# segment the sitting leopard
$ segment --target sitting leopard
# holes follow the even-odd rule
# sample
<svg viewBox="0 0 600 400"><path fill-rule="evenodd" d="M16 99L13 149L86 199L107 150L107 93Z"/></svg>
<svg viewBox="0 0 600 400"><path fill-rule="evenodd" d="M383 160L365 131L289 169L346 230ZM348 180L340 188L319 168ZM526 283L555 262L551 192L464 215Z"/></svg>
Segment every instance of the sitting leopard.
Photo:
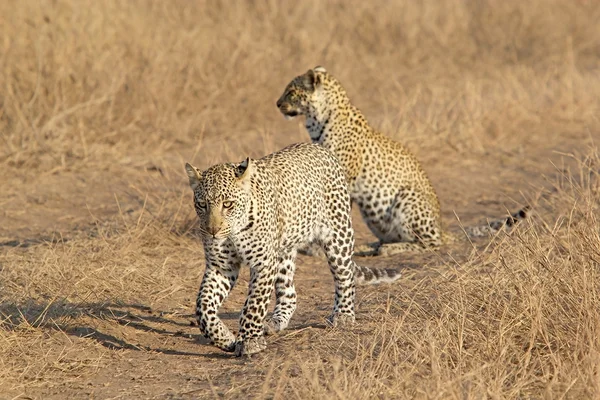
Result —
<svg viewBox="0 0 600 400"><path fill-rule="evenodd" d="M441 246L443 242L459 239L442 232L439 199L429 179L416 158L401 144L387 137L373 129L360 111L350 101L345 90L338 81L322 67L317 67L297 77L290 82L277 102L277 107L287 120L303 114L306 118L305 125L312 141L332 151L344 168L352 202L357 204L364 220L379 242L369 246L358 247L354 250L364 255L375 254L390 255L407 251L421 251ZM485 236L510 227L526 216L527 207L510 216L485 225L466 228L468 237Z"/></svg>
<svg viewBox="0 0 600 400"><path fill-rule="evenodd" d="M329 321L334 324L354 321L355 284L390 282L400 278L400 272L392 269L375 269L359 266L352 260L354 241L350 212L351 206L343 171L335 157L321 146L303 143L291 146L258 160L247 159L239 164L228 163L215 165L203 172L186 163L186 171L194 194L195 208L199 218L206 260L206 267L196 304L196 314L201 332L218 347L226 351L234 351L237 356L253 354L264 349L266 344L263 334L269 334L286 328L296 308L296 294L293 281L297 249L308 243L319 243L326 254L335 284L335 303ZM241 264L247 264L251 270L249 293L241 314L237 340L217 315L218 309L236 282ZM273 315L269 320L265 320L273 286L276 290L276 303Z"/></svg>

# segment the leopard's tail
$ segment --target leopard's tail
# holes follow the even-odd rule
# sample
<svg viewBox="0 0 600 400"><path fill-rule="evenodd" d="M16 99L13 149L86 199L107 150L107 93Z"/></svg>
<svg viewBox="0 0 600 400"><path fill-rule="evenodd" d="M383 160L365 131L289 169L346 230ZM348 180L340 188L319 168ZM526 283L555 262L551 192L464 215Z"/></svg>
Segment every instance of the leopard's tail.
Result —
<svg viewBox="0 0 600 400"><path fill-rule="evenodd" d="M490 221L486 224L475 226L465 228L465 231L469 237L475 238L478 237L483 237L493 235L502 230L509 231L517 224L528 217L528 213L530 210L530 206L526 206L515 213L505 218Z"/></svg>
<svg viewBox="0 0 600 400"><path fill-rule="evenodd" d="M363 285L383 283L389 283L393 282L397 280L401 277L401 272L395 269L381 268L372 268L358 265L354 263L354 274L355 280L358 285Z"/></svg>

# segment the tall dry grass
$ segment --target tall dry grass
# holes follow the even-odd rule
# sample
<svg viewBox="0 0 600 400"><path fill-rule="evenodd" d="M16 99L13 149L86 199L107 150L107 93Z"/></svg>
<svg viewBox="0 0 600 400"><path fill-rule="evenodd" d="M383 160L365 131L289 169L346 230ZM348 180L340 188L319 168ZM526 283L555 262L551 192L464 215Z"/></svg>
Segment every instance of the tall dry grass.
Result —
<svg viewBox="0 0 600 400"><path fill-rule="evenodd" d="M0 292L0 393L37 398L165 396L307 398L598 398L598 263L600 259L598 167L598 150L581 150L600 138L600 5L593 1L443 1L422 3L407 1L249 1L233 3L222 1L38 1L0 2ZM316 326L330 301L330 277L319 261L301 259L297 285L303 302L294 319L309 324L270 340L267 355L244 362L209 357L206 343L185 339L198 330L187 326L203 265L182 164L187 160L204 167L216 162L260 156L307 137L303 129L282 119L273 105L290 78L320 63L337 76L375 127L410 145L431 174L449 219L453 208L467 209L481 191L500 197L498 174L510 181L508 196L536 197L531 185L543 182L556 189L536 204L536 217L512 235L446 255L364 261L374 265L416 263L420 266L396 286L360 289L358 326L349 332L325 331ZM566 169L549 167L548 156L553 151L582 154ZM244 277L223 312L237 313L244 295ZM147 392L130 385L140 369L156 375L142 380ZM171 379L161 388L161 377Z"/></svg>
<svg viewBox="0 0 600 400"><path fill-rule="evenodd" d="M358 2L284 2L262 1L237 3L235 7L225 1L167 2L139 1L49 1L3 2L0 11L3 16L0 85L3 94L0 127L3 134L1 161L14 174L35 169L46 171L128 161L133 147L152 158L193 143L200 149L203 138L214 137L224 146L243 131L273 131L274 125L284 126L273 105L284 85L292 77L319 63L340 77L357 104L391 135L407 136L422 143L440 135L466 151L489 151L501 143L515 147L516 124L533 126L547 119L591 120L597 113L599 9L595 2L544 1L539 3L497 2L439 2L422 4L404 1L366 3ZM247 144L242 149L260 154L261 150Z"/></svg>

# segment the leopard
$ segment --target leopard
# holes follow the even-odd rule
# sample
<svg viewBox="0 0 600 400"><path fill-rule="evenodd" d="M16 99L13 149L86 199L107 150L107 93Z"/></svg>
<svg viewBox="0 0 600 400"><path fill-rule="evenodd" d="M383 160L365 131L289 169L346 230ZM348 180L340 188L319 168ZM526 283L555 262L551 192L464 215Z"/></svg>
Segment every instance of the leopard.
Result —
<svg viewBox="0 0 600 400"><path fill-rule="evenodd" d="M428 176L413 153L401 143L386 136L372 127L363 114L350 100L344 88L339 81L322 66L318 66L298 76L288 83L275 105L287 120L304 116L306 129L312 142L328 149L335 155L344 170L352 203L357 205L366 224L379 241L355 248L356 255L392 255L411 251L420 252L437 249L444 244L470 238L487 236L510 230L528 215L529 205L506 217L489 221L485 224L466 227L462 236L443 231L441 219L440 201ZM310 255L320 254L309 247L304 251Z"/></svg>
<svg viewBox="0 0 600 400"><path fill-rule="evenodd" d="M296 251L308 243L318 243L326 255L329 269L334 279L335 292L333 310L326 320L329 326L342 327L355 322L355 285L393 282L400 278L401 270L392 268L373 268L357 265L353 259L354 235L352 224L350 199L343 170L335 156L321 146L309 143L297 143L259 159L246 158L243 162L217 164L203 171L186 162L185 168L193 194L195 210L199 220L198 230L202 239L205 257L205 269L196 301L196 319L201 332L213 345L227 352L234 352L236 356L249 356L266 349L265 335L274 334L288 327L291 318L296 309L297 297L294 282ZM237 338L219 318L218 310L236 283L242 264L250 268L249 292L241 311ZM267 312L273 290L276 298L273 314L267 319Z"/></svg>

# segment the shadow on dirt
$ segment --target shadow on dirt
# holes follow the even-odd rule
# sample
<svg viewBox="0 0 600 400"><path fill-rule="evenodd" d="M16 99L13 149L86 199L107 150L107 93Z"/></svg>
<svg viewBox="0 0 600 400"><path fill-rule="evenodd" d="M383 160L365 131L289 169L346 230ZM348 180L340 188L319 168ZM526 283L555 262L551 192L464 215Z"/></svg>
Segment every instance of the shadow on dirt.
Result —
<svg viewBox="0 0 600 400"><path fill-rule="evenodd" d="M16 239L0 242L0 247L28 248L32 246L43 244L45 245L49 245L68 242L71 239L62 237L42 236L38 238Z"/></svg>
<svg viewBox="0 0 600 400"><path fill-rule="evenodd" d="M208 340L201 335L196 326L194 314L180 312L181 310L170 311L158 310L142 304L110 303L72 303L66 300L53 300L46 303L31 301L21 304L6 302L0 302L0 330L15 331L35 328L62 332L68 335L86 339L93 339L103 346L112 350L130 350L155 352L169 355L200 356L210 358L230 358L231 354L218 351ZM178 350L198 344L204 346L209 346L216 351L203 354L198 352ZM223 313L219 316L224 320L237 320L239 313ZM147 338L132 335L130 329L153 335ZM134 342L129 338L133 336L140 340ZM170 340L171 346L163 345ZM157 346L157 342L163 344Z"/></svg>

